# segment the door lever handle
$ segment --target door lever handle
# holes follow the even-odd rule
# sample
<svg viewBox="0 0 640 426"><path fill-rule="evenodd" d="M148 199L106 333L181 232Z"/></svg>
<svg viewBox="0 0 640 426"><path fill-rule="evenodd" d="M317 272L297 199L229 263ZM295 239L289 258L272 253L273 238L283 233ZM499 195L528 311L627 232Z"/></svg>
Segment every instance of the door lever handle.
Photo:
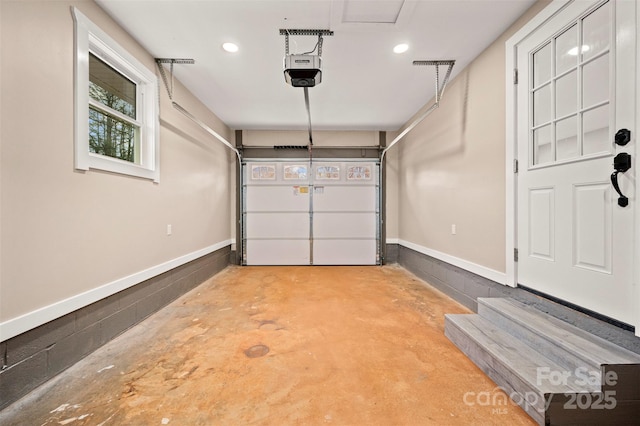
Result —
<svg viewBox="0 0 640 426"><path fill-rule="evenodd" d="M619 171L617 170L612 173L611 177L611 181L614 188L619 195L618 201L618 205L622 207L626 207L628 204L628 198L622 194L621 190L620 190L617 178Z"/></svg>
<svg viewBox="0 0 640 426"><path fill-rule="evenodd" d="M618 205L625 208L628 204L628 198L622 194L619 186L618 179L618 173L623 173L631 168L631 155L626 153L619 153L614 159L614 171L611 175L611 181L614 188L619 196L618 201Z"/></svg>

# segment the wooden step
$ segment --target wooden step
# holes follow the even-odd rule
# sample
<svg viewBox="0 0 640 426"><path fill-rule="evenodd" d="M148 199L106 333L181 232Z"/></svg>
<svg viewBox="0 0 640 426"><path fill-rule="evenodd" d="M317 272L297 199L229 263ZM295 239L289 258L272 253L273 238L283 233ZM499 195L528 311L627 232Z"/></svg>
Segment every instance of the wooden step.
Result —
<svg viewBox="0 0 640 426"><path fill-rule="evenodd" d="M512 299L502 298L478 298L478 314L518 339L557 363L566 371L574 373L577 368L581 369L579 374L585 373L592 377L599 377L603 365L614 365L640 364L640 355L634 353L549 315L534 308Z"/></svg>
<svg viewBox="0 0 640 426"><path fill-rule="evenodd" d="M554 395L563 395L584 392L599 392L599 386L579 383L581 378L571 375L564 381L545 380L541 375L541 371L557 372L564 371L564 367L540 353L502 329L497 325L478 315L456 314L447 314L445 318L445 335L459 348L516 403L522 407L530 416L540 424L545 424L545 415Z"/></svg>
<svg viewBox="0 0 640 426"><path fill-rule="evenodd" d="M511 299L493 298L478 298L478 315L445 315L445 335L456 345L539 424L566 425L607 425L636 424L640 414L640 355L627 350L529 306Z"/></svg>

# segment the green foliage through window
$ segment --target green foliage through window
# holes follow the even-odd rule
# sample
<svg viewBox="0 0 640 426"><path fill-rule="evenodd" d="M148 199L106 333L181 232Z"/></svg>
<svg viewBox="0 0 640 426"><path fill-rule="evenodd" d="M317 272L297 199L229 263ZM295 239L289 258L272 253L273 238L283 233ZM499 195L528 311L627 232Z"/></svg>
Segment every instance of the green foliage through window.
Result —
<svg viewBox="0 0 640 426"><path fill-rule="evenodd" d="M89 106L89 151L98 154L134 163L138 163L139 153L139 127L136 122L136 85L107 64L90 53L89 70L89 98L97 102Z"/></svg>
<svg viewBox="0 0 640 426"><path fill-rule="evenodd" d="M135 158L137 141L137 128L131 124L108 115L90 107L89 112L89 146L90 152L112 157L131 162L135 162Z"/></svg>

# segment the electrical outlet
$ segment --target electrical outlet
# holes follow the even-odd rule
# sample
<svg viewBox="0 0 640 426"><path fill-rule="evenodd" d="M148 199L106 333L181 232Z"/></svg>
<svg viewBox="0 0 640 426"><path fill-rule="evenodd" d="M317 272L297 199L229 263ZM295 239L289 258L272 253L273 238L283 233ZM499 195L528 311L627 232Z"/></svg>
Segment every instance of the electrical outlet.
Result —
<svg viewBox="0 0 640 426"><path fill-rule="evenodd" d="M173 225L169 224L167 226L167 234L168 236L172 235L172 226Z"/></svg>
<svg viewBox="0 0 640 426"><path fill-rule="evenodd" d="M456 235L456 226L457 225L453 224L451 226L451 233L452 235Z"/></svg>

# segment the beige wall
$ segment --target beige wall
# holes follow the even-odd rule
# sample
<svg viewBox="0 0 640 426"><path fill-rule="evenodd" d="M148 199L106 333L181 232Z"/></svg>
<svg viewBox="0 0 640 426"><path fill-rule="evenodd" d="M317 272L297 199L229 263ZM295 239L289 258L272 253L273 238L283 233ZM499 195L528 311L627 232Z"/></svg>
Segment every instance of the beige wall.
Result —
<svg viewBox="0 0 640 426"><path fill-rule="evenodd" d="M236 182L237 178L236 173L236 167L238 163L234 152L233 154L232 152L233 158L229 165L228 171L229 173L229 216L230 236L233 242L231 248L233 250L237 250L236 229L237 218L236 205L236 193L237 189ZM232 141L230 140L235 146L235 134Z"/></svg>
<svg viewBox="0 0 640 426"><path fill-rule="evenodd" d="M97 171L79 172L74 170L73 139L73 21L70 6L74 5L151 70L155 70L154 59L91 1L1 1L2 116L0 146L1 158L1 225L0 323L92 290L111 282L229 240L231 217L230 169L234 159L224 147L171 107L165 89L161 86L160 183ZM229 129L179 84L174 95L178 102L227 138L233 136ZM173 234L166 236L167 224L172 224Z"/></svg>
<svg viewBox="0 0 640 426"><path fill-rule="evenodd" d="M549 3L545 0L537 3L510 28L458 75L448 86L440 107L411 132L390 151L397 150L399 157L399 239L500 272L505 270L505 41L518 29ZM450 227L456 224L456 235L452 235Z"/></svg>
<svg viewBox="0 0 640 426"><path fill-rule="evenodd" d="M312 134L314 145L321 146L329 146L333 147L338 146L377 146L379 142L379 133L376 131L321 131L313 130ZM307 145L309 141L308 134L308 130L300 131L283 131L261 130L243 130L243 144L249 146L299 145Z"/></svg>
<svg viewBox="0 0 640 426"><path fill-rule="evenodd" d="M385 155L386 179L385 185L386 193L386 238L388 243L396 243L399 237L399 178L400 174L398 148L390 148ZM387 132L386 139L387 145L398 136L399 132Z"/></svg>

